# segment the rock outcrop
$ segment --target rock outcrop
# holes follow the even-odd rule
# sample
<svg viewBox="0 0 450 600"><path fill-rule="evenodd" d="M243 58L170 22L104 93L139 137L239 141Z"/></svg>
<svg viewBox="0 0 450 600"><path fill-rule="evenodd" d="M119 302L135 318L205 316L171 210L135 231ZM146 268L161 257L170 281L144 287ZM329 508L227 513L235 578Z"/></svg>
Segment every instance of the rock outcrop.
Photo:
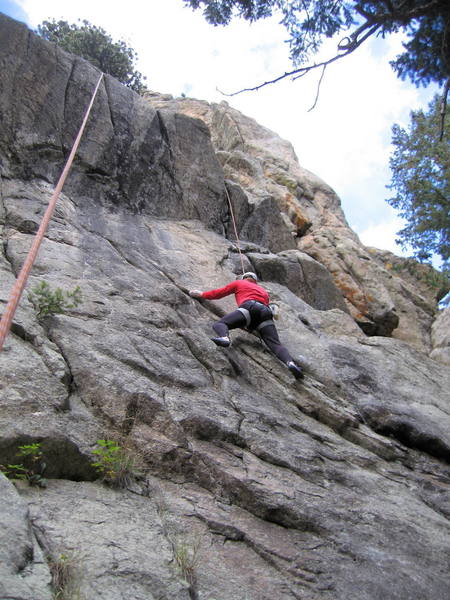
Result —
<svg viewBox="0 0 450 600"><path fill-rule="evenodd" d="M434 270L430 267L396 257L390 253L364 247L357 236L349 227L341 208L339 199L331 188L319 178L299 165L291 144L231 107L225 102L214 104L187 98L175 99L167 95L148 93L148 100L157 108L169 108L204 121L211 130L213 144L227 179L240 186L239 194L231 192L239 226L239 232L244 238L269 247L275 251L297 248L314 258L328 270L345 301L347 308L367 335L389 335L406 341L420 350L430 353L433 347L430 332L436 313L436 303L449 289L436 280ZM271 216L270 233L262 232L255 222L265 222L268 205L277 217ZM274 230L276 217L284 223ZM232 228L228 227L228 234L233 237Z"/></svg>
<svg viewBox="0 0 450 600"><path fill-rule="evenodd" d="M423 598L441 600L448 594L449 535L450 373L446 366L428 356L434 312L431 289L414 284L416 275L392 268L398 259L362 246L347 225L332 189L298 165L289 145L251 121L227 107L186 100L143 99L106 76L69 179L35 264L29 287L42 280L67 290L82 287L83 304L62 314L38 319L25 293L0 359L0 465L18 464L18 446L39 443L45 460L46 489L0 477L0 599L49 600L58 592L54 565L71 564L66 593L84 600L133 600L396 599ZM23 26L0 15L0 147L2 252L0 256L0 302L4 305L37 228L98 75L91 65L36 37ZM305 368L305 381L298 382L249 332L235 332L231 349L220 351L210 342L210 322L234 306L230 297L215 303L190 299L187 289L223 286L240 272L240 262L229 219L228 194L237 214L245 266L258 271L272 297L280 306L279 335ZM136 464L120 489L111 489L98 479L93 451L101 439L116 440ZM409 330L413 342L373 334ZM432 334L443 353L446 342L435 330Z"/></svg>
<svg viewBox="0 0 450 600"><path fill-rule="evenodd" d="M441 311L433 323L432 330L432 335L433 349L431 357L450 367L450 307L445 308L447 309Z"/></svg>

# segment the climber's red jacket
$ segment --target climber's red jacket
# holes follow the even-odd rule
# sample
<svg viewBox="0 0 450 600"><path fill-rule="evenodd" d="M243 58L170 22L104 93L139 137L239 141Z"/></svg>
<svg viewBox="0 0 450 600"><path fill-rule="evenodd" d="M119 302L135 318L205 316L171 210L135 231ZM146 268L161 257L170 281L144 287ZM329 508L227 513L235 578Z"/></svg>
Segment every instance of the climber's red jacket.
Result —
<svg viewBox="0 0 450 600"><path fill-rule="evenodd" d="M202 293L202 298L212 300L218 299L234 293L237 305L240 306L245 302L249 300L254 300L262 303L265 305L269 305L269 295L266 290L254 282L247 279L234 281L224 287L208 291Z"/></svg>

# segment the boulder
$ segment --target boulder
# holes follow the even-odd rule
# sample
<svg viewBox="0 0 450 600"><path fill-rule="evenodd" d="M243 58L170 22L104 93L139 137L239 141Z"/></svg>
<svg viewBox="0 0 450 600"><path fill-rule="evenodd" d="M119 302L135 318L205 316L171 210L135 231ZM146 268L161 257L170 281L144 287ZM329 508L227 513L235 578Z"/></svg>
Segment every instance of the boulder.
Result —
<svg viewBox="0 0 450 600"><path fill-rule="evenodd" d="M344 299L340 291L336 286L328 270L320 263L307 254L296 250L281 252L277 254L270 254L246 253L257 274L265 281L274 281L285 286L313 307L319 310L329 310L336 308L348 312Z"/></svg>

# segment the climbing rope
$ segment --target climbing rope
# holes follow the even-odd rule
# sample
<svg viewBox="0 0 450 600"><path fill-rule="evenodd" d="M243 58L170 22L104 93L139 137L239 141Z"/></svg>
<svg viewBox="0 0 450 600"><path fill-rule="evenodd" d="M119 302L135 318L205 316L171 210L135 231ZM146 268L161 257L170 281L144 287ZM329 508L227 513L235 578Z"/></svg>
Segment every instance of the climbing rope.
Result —
<svg viewBox="0 0 450 600"><path fill-rule="evenodd" d="M229 205L231 217L232 219L237 245L241 263L242 273L243 275L245 272L243 258L242 253L240 247L240 243L237 231L236 223L233 209L230 196L227 188L225 184L225 189Z"/></svg>
<svg viewBox="0 0 450 600"><path fill-rule="evenodd" d="M30 250L15 283L11 292L9 300L0 322L0 351L2 350L4 342L8 334L19 302L26 284L40 246L47 229L55 208L57 201L71 167L80 142L99 87L103 77L103 72L100 76L87 109L81 126L63 170L56 186Z"/></svg>

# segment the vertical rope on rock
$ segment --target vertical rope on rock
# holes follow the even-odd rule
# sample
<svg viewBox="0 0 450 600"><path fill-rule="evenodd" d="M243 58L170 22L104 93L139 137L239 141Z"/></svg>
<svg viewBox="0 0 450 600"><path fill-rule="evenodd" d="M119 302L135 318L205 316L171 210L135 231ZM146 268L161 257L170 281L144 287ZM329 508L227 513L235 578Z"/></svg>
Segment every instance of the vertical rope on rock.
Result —
<svg viewBox="0 0 450 600"><path fill-rule="evenodd" d="M59 196L71 167L80 142L93 105L96 96L103 77L103 72L99 78L87 109L84 118L65 165L54 191L26 259L12 289L9 300L0 322L0 351L2 350L4 342L8 334L18 305L40 246L53 214Z"/></svg>
<svg viewBox="0 0 450 600"><path fill-rule="evenodd" d="M235 236L236 238L238 251L240 257L242 272L243 275L245 271L242 253L240 248L240 244L239 237L237 232L237 228L232 205L230 196L227 188L225 183L225 189L230 209L230 212L233 224Z"/></svg>

